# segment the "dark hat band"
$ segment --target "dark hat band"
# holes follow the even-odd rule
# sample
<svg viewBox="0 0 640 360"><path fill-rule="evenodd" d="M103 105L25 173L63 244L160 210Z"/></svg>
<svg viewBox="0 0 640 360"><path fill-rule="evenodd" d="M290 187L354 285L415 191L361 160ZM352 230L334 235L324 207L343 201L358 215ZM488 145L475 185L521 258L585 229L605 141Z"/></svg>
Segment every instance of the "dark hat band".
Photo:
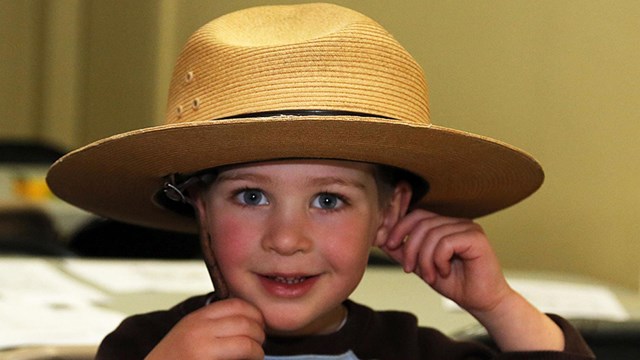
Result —
<svg viewBox="0 0 640 360"><path fill-rule="evenodd" d="M324 110L320 109L316 110L295 110L279 110L259 112L235 115L224 117L216 120L227 120L245 118L269 117L288 116L349 116L370 117L395 120L389 117L359 112L338 110Z"/></svg>

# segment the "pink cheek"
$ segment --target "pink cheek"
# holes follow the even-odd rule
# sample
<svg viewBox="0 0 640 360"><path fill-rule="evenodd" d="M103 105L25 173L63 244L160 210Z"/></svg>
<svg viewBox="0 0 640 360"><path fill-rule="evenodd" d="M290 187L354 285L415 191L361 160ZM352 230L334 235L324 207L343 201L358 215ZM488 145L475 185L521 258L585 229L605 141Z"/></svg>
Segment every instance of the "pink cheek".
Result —
<svg viewBox="0 0 640 360"><path fill-rule="evenodd" d="M359 261L369 252L369 241L365 235L365 230L353 225L358 223L351 221L336 223L329 227L324 227L318 236L325 241L315 243L318 249L326 254L325 258L330 258L336 265L349 267L354 266L358 267Z"/></svg>
<svg viewBox="0 0 640 360"><path fill-rule="evenodd" d="M228 262L232 263L243 256L251 246L251 241L256 238L251 227L247 226L246 220L241 221L233 217L227 216L221 216L212 228L213 249L216 254L219 262L223 265Z"/></svg>

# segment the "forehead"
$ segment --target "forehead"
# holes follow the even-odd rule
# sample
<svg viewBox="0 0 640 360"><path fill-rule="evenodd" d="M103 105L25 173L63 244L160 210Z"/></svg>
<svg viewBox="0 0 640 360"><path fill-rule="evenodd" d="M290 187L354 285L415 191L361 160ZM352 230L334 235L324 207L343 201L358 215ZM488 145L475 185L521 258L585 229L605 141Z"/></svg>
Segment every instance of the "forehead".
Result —
<svg viewBox="0 0 640 360"><path fill-rule="evenodd" d="M259 183L272 184L282 187L288 187L307 186L318 187L338 185L358 189L367 194L367 197L377 197L380 205L385 205L387 197L389 185L380 178L381 166L369 163L344 160L322 159L288 159L248 163L216 168L212 179L207 182L209 191L214 191L225 183L232 183L236 181L255 181Z"/></svg>
<svg viewBox="0 0 640 360"><path fill-rule="evenodd" d="M309 175L314 175L330 174L334 175L341 174L361 174L374 175L375 171L375 165L368 163L344 160L316 159L289 159L287 160L279 160L256 162L222 167L218 169L218 176L227 173L240 173L253 171L274 172L284 171L289 172L303 171Z"/></svg>

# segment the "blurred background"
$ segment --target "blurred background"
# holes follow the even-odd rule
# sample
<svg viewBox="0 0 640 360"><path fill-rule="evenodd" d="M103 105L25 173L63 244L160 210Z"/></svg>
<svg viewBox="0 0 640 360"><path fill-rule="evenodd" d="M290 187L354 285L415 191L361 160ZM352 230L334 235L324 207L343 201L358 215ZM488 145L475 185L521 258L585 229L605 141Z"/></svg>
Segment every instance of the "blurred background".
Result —
<svg viewBox="0 0 640 360"><path fill-rule="evenodd" d="M431 114L433 123L490 136L527 150L541 162L547 174L542 190L515 207L479 220L485 227L506 269L577 273L637 291L640 280L640 140L640 46L640 2L633 0L603 1L590 0L488 1L387 0L333 1L364 13L381 23L412 53L425 70L430 90ZM274 1L159 0L155 1L31 0L0 0L0 140L7 142L38 142L66 151L113 134L158 124L163 118L166 94L174 61L187 37L204 23L229 11ZM41 186L19 187L14 180L1 191L19 193L31 199L43 197ZM278 3L300 3L305 1L278 1Z"/></svg>

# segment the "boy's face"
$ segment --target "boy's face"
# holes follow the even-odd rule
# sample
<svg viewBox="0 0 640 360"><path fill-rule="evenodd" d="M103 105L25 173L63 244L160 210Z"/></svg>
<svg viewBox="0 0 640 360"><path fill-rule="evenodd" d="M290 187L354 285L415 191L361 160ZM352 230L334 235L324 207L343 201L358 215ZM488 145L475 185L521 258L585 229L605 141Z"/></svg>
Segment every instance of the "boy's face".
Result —
<svg viewBox="0 0 640 360"><path fill-rule="evenodd" d="M284 335L321 333L335 330L344 317L344 310L341 304L352 292L360 281L366 267L370 248L380 235L379 229L383 222L383 213L378 201L378 191L373 172L373 166L354 162L321 160L301 160L297 161L265 162L235 167L222 171L207 191L196 199L200 217L211 240L207 246L214 255L232 296L244 299L258 307L263 312L269 332Z"/></svg>

